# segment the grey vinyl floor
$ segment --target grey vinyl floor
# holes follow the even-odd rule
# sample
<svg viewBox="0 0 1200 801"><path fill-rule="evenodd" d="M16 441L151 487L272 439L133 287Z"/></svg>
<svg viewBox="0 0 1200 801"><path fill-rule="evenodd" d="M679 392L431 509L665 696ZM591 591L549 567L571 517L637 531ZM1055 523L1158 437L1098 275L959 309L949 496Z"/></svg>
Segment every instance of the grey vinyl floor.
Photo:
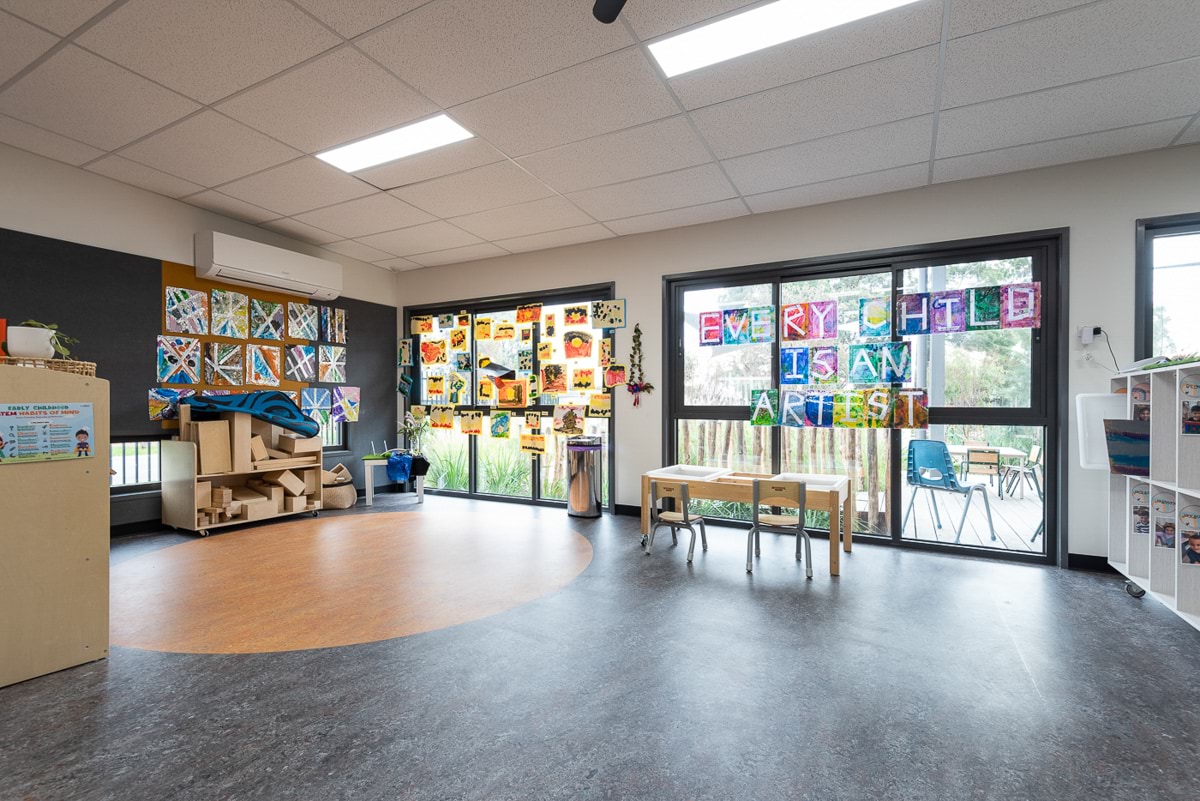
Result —
<svg viewBox="0 0 1200 801"><path fill-rule="evenodd" d="M1110 576L856 544L838 579L828 577L825 542L814 542L816 578L806 582L789 538L766 535L755 574L744 573L744 533L710 527L710 551L685 564L686 545L660 535L653 556L642 555L633 517L569 522L562 511L430 497L422 513L469 507L484 521L500 519L580 531L594 546L593 562L571 585L531 603L476 622L396 640L332 649L260 655L187 655L114 648L109 659L0 690L0 799L16 801L295 799L530 801L534 799L854 800L1197 799L1200 791L1194 756L1200 746L1199 634L1153 601L1130 599ZM180 535L160 534L114 540L114 562L180 542ZM399 508L384 495L374 511Z"/></svg>

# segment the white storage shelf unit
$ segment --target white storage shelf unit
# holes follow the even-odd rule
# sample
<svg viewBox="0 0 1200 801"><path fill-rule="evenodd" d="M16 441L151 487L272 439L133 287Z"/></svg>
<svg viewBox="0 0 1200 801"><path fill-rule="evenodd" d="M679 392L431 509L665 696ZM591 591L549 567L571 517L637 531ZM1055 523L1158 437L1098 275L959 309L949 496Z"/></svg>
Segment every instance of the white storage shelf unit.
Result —
<svg viewBox="0 0 1200 801"><path fill-rule="evenodd" d="M1197 528L1200 505L1200 434L1183 434L1184 403L1189 407L1200 403L1196 396L1200 381L1200 363L1124 375L1112 380L1112 391L1126 394L1130 419L1136 414L1135 406L1149 404L1151 412L1150 478L1110 475L1109 564L1194 627L1200 629L1200 564L1189 564L1183 559L1187 543L1186 532ZM1175 541L1173 547L1157 543L1156 527L1169 523L1173 528ZM1134 508L1148 508L1147 525L1137 525Z"/></svg>

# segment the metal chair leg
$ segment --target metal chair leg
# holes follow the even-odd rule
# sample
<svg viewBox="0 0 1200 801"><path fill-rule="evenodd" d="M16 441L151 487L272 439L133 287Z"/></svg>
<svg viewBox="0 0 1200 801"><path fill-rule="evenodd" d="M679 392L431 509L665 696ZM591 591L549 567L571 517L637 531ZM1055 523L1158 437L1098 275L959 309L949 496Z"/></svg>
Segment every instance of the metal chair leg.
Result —
<svg viewBox="0 0 1200 801"><path fill-rule="evenodd" d="M687 557L687 562L690 563L693 561L694 550L696 542L696 531L692 524L684 527L687 528L691 534L689 549Z"/></svg>
<svg viewBox="0 0 1200 801"><path fill-rule="evenodd" d="M1031 543L1035 542L1038 537L1039 536L1044 534L1044 521L1042 521L1037 528L1034 533L1030 541Z"/></svg>
<svg viewBox="0 0 1200 801"><path fill-rule="evenodd" d="M752 573L753 569L754 543L757 529L753 526L748 533L747 542L747 552L746 573Z"/></svg>
<svg viewBox="0 0 1200 801"><path fill-rule="evenodd" d="M653 546L654 538L657 530L662 524L657 522L652 528L648 538L645 553L647 556L651 555Z"/></svg>
<svg viewBox="0 0 1200 801"><path fill-rule="evenodd" d="M802 531L802 535L804 540L805 556L806 577L809 579L813 578L812 558L811 549L811 540L806 531Z"/></svg>
<svg viewBox="0 0 1200 801"><path fill-rule="evenodd" d="M902 534L906 528L915 503L916 496L920 488L914 485L912 491L902 522Z"/></svg>
<svg viewBox="0 0 1200 801"><path fill-rule="evenodd" d="M755 529L754 544L754 550L755 556L761 556L761 532L757 529Z"/></svg>
<svg viewBox="0 0 1200 801"><path fill-rule="evenodd" d="M708 548L706 536L706 527L704 519L700 518L698 521L700 529L702 546L702 550L706 552Z"/></svg>
<svg viewBox="0 0 1200 801"><path fill-rule="evenodd" d="M932 490L929 490L927 496L935 522L936 528L940 530L943 526L941 521L939 508L937 503L936 492Z"/></svg>
<svg viewBox="0 0 1200 801"><path fill-rule="evenodd" d="M990 503L986 493L983 493L983 497L989 525L990 535L991 541L997 541L997 536L994 527L994 525L990 508Z"/></svg>
<svg viewBox="0 0 1200 801"><path fill-rule="evenodd" d="M962 532L976 488L983 489L983 485L975 485L972 489L967 492L963 512L956 530L955 544L959 544Z"/></svg>

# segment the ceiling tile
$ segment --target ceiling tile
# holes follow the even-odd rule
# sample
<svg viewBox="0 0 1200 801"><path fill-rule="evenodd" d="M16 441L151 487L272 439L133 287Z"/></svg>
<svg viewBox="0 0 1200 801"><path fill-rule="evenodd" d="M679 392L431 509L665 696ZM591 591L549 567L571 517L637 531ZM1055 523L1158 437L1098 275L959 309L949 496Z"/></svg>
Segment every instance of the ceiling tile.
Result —
<svg viewBox="0 0 1200 801"><path fill-rule="evenodd" d="M1167 119L1193 113L1200 105L1200 62L1199 58L981 104L941 111L936 155L941 158L1088 133Z"/></svg>
<svg viewBox="0 0 1200 801"><path fill-rule="evenodd" d="M218 105L220 111L284 142L311 153L399 126L438 111L437 107L417 94L376 64L351 47L344 47L270 80Z"/></svg>
<svg viewBox="0 0 1200 801"><path fill-rule="evenodd" d="M74 46L66 46L0 94L0 111L25 121L106 150L112 150L153 131L198 109L194 102Z"/></svg>
<svg viewBox="0 0 1200 801"><path fill-rule="evenodd" d="M1095 0L1007 0L1000 2L993 0L951 0L949 37L955 38L1014 23L1092 2Z"/></svg>
<svg viewBox="0 0 1200 801"><path fill-rule="evenodd" d="M207 190L182 199L187 203L210 211L237 219L256 224L277 218L277 213L223 194L214 190Z"/></svg>
<svg viewBox="0 0 1200 801"><path fill-rule="evenodd" d="M9 11L27 20L62 36L69 34L113 2L113 0L0 0L0 7Z"/></svg>
<svg viewBox="0 0 1200 801"><path fill-rule="evenodd" d="M87 166L86 169L119 181L170 197L178 198L201 191L204 187L116 155L109 155Z"/></svg>
<svg viewBox="0 0 1200 801"><path fill-rule="evenodd" d="M628 20L636 33L643 40L654 38L748 6L758 0L653 0L653 2L632 2L622 11L622 15Z"/></svg>
<svg viewBox="0 0 1200 801"><path fill-rule="evenodd" d="M390 270L397 271L404 271L416 269L420 269L422 266L406 259L400 258L394 258L376 262L377 266L383 267Z"/></svg>
<svg viewBox="0 0 1200 801"><path fill-rule="evenodd" d="M208 187L215 186L293 159L303 154L212 110L206 110L121 150L122 156Z"/></svg>
<svg viewBox="0 0 1200 801"><path fill-rule="evenodd" d="M0 11L0 85L11 78L60 41L58 37L44 31L18 18Z"/></svg>
<svg viewBox="0 0 1200 801"><path fill-rule="evenodd" d="M693 109L817 76L939 43L943 13L943 0L923 0L920 2L762 50L710 68L697 70L671 79L672 88L686 107Z"/></svg>
<svg viewBox="0 0 1200 801"><path fill-rule="evenodd" d="M947 47L942 108L960 106L1155 65L1200 54L1200 17L1195 0L1113 0L951 41Z"/></svg>
<svg viewBox="0 0 1200 801"><path fill-rule="evenodd" d="M287 218L261 224L262 227L308 243L321 245L340 239L337 235L331 233L293 219Z"/></svg>
<svg viewBox="0 0 1200 801"><path fill-rule="evenodd" d="M928 164L932 134L932 115L920 117L727 160L723 163L730 177L743 195L756 194L923 162Z"/></svg>
<svg viewBox="0 0 1200 801"><path fill-rule="evenodd" d="M508 239L499 240L495 243L510 252L524 252L565 246L615 237L613 233L601 224L591 224L578 227Z"/></svg>
<svg viewBox="0 0 1200 801"><path fill-rule="evenodd" d="M394 190L391 194L442 218L463 215L550 196L555 193L540 181L512 162L505 161Z"/></svg>
<svg viewBox="0 0 1200 801"><path fill-rule="evenodd" d="M1186 119L1177 119L1104 132L940 160L935 162L934 181L939 182L952 181L1010 172L1040 168L1069 162L1100 158L1165 147L1178 133Z"/></svg>
<svg viewBox="0 0 1200 801"><path fill-rule="evenodd" d="M749 213L741 200L733 199L712 203L612 221L607 226L621 236L652 231L683 227L743 216Z"/></svg>
<svg viewBox="0 0 1200 801"><path fill-rule="evenodd" d="M310 157L306 157L236 181L221 187L222 192L258 206L272 210L282 215L292 215L370 194L375 191L372 187L331 166Z"/></svg>
<svg viewBox="0 0 1200 801"><path fill-rule="evenodd" d="M350 239L323 245L326 249L369 263L391 260L395 257L391 254Z"/></svg>
<svg viewBox="0 0 1200 801"><path fill-rule="evenodd" d="M353 238L434 221L435 217L385 193L380 193L296 215L297 219L338 234L345 238Z"/></svg>
<svg viewBox="0 0 1200 801"><path fill-rule="evenodd" d="M518 161L522 166L560 192L571 192L711 162L711 156L684 116L677 116L523 157Z"/></svg>
<svg viewBox="0 0 1200 801"><path fill-rule="evenodd" d="M594 220L562 197L557 196L483 212L453 219L456 225L484 239L492 241L518 237L592 223Z"/></svg>
<svg viewBox="0 0 1200 801"><path fill-rule="evenodd" d="M479 238L444 221L434 222L389 232L360 237L358 241L373 247L403 256L460 247L481 242Z"/></svg>
<svg viewBox="0 0 1200 801"><path fill-rule="evenodd" d="M609 220L636 216L735 197L737 193L723 174L719 165L713 163L655 176L569 194L567 198L598 220Z"/></svg>
<svg viewBox="0 0 1200 801"><path fill-rule="evenodd" d="M500 256L508 255L507 251L493 244L485 243L435 252L410 256L409 260L416 262L422 266L428 267L472 261Z"/></svg>
<svg viewBox="0 0 1200 801"><path fill-rule="evenodd" d="M523 0L517 3L488 0L443 0L425 5L385 28L362 39L357 45L443 107L453 106L541 76L546 75L633 44L633 40L622 25L600 25L594 20L586 3L579 0Z"/></svg>
<svg viewBox="0 0 1200 801"><path fill-rule="evenodd" d="M1177 143L1181 145L1200 142L1200 120L1194 119L1188 129L1184 133Z"/></svg>
<svg viewBox="0 0 1200 801"><path fill-rule="evenodd" d="M676 114L678 108L639 48L624 50L488 96L455 108L455 116L471 130L487 139L510 156L524 155Z"/></svg>
<svg viewBox="0 0 1200 801"><path fill-rule="evenodd" d="M926 185L928 178L928 163L922 163L907 166L766 193L745 197L746 201L754 213L771 212L914 188Z"/></svg>
<svg viewBox="0 0 1200 801"><path fill-rule="evenodd" d="M429 2L431 0L293 0L299 5L323 21L343 36L351 38L398 17Z"/></svg>
<svg viewBox="0 0 1200 801"><path fill-rule="evenodd" d="M504 160L505 156L482 139L476 137L355 173L356 176L382 189L388 190Z"/></svg>
<svg viewBox="0 0 1200 801"><path fill-rule="evenodd" d="M31 125L11 117L0 115L0 142L53 159L75 165L81 164L103 155L104 151Z"/></svg>
<svg viewBox="0 0 1200 801"><path fill-rule="evenodd" d="M129 0L79 37L77 43L124 66L203 103L210 103L262 80L340 43L341 39L285 0L174 0Z"/></svg>
<svg viewBox="0 0 1200 801"><path fill-rule="evenodd" d="M720 158L727 158L933 112L938 54L937 46L919 50L855 67L695 111L692 115L700 132Z"/></svg>

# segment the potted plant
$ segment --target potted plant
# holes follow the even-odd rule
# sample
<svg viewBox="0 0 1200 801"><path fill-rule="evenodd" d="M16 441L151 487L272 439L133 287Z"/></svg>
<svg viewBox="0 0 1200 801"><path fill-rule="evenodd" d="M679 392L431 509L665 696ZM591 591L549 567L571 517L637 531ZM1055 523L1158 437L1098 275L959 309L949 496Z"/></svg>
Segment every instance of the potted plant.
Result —
<svg viewBox="0 0 1200 801"><path fill-rule="evenodd" d="M430 421L428 416L416 417L410 412L406 412L404 419L401 424L398 433L406 438L413 453L421 454L421 439L430 429Z"/></svg>
<svg viewBox="0 0 1200 801"><path fill-rule="evenodd" d="M40 358L45 359L54 358L56 353L65 358L70 358L69 346L78 344L79 340L59 332L57 324L46 324L28 319L18 326L9 326L7 333L7 348L10 356L22 358Z"/></svg>

